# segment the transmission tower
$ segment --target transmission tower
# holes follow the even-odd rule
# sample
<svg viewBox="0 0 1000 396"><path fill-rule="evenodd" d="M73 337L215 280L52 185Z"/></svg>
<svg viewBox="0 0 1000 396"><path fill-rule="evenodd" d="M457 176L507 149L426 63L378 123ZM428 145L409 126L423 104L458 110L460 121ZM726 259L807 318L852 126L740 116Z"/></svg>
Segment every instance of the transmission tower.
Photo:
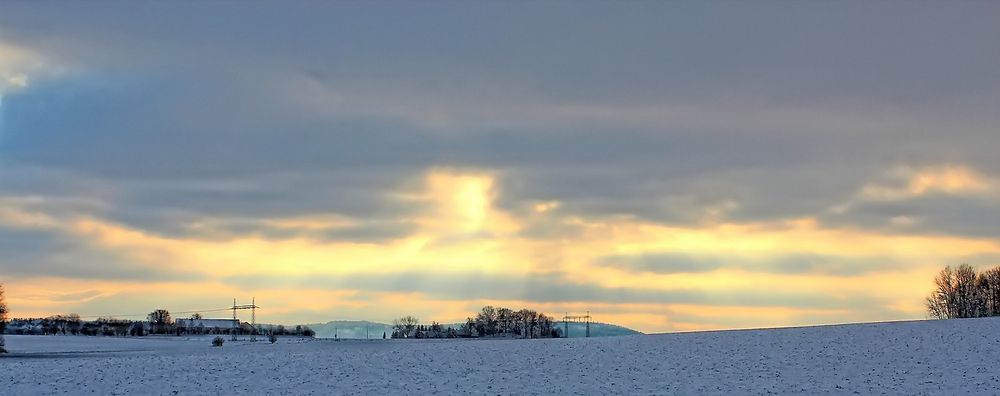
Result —
<svg viewBox="0 0 1000 396"><path fill-rule="evenodd" d="M233 312L234 330L232 336L233 341L237 341L237 334L240 324L237 315L237 310L244 310L248 309L251 310L251 325L252 331L250 340L255 343L256 339L256 335L257 331L255 321L255 310L260 307L255 305L255 297L254 297L251 304L247 305L237 305L236 298L234 300L232 308Z"/></svg>
<svg viewBox="0 0 1000 396"><path fill-rule="evenodd" d="M566 339L570 337L569 328L569 323L572 322L578 323L582 322L585 323L585 337L589 338L591 335L590 328L590 324L593 318L589 315L589 311L587 311L586 315L571 315L567 312L563 318L565 335Z"/></svg>

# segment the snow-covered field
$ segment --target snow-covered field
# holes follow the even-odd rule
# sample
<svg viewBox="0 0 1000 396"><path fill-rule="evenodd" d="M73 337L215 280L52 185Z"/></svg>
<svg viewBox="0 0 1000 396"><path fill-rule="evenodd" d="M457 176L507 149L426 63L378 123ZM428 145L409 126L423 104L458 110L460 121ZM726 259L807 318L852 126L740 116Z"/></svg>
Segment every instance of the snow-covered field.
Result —
<svg viewBox="0 0 1000 396"><path fill-rule="evenodd" d="M209 338L148 337L127 339L50 336L7 336L9 355L0 359L0 394L231 394L235 393L300 394L600 394L610 393L647 394L1000 394L1000 318L941 321L927 321L780 329L627 336L613 338L518 340L405 340L349 341L282 339L276 344L227 341L223 348L210 348Z"/></svg>

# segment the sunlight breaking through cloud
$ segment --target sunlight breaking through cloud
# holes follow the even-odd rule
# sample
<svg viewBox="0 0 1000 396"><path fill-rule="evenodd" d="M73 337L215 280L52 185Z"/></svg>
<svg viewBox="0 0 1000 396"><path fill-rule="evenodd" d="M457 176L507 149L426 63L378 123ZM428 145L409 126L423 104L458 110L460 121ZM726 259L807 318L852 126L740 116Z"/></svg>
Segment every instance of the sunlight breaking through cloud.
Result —
<svg viewBox="0 0 1000 396"><path fill-rule="evenodd" d="M317 3L288 8L249 4L236 15L226 5L125 5L4 3L0 21L0 274L16 316L213 306L250 293L266 303L268 321L322 321L334 318L385 320L408 313L443 322L457 321L482 304L524 306L551 312L588 311L646 332L920 318L935 268L965 261L977 266L1000 265L1000 157L996 156L1000 56L990 38L1000 34L993 14L968 7L926 6L934 12L867 3L832 13L829 4L707 6L702 4L661 3L621 8L595 2L568 12L554 3L525 12L510 4L399 7L385 4ZM204 290L198 297L178 291Z"/></svg>

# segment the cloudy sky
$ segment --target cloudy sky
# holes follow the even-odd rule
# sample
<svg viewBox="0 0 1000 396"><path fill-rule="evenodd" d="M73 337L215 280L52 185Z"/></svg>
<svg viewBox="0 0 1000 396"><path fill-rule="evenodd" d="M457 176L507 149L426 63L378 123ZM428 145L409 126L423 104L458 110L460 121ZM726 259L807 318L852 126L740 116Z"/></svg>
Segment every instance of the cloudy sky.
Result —
<svg viewBox="0 0 1000 396"><path fill-rule="evenodd" d="M535 308L553 314L590 311L597 319L651 332L924 318L922 304L936 270L947 264L1000 265L1000 7L997 3L681 2L576 2L302 3L278 7L228 3L46 4L4 2L0 7L0 272L14 316L135 314L161 307L176 311L215 308L256 297L262 322L297 323L344 319L388 320L406 314L443 322L460 321L486 303Z"/></svg>

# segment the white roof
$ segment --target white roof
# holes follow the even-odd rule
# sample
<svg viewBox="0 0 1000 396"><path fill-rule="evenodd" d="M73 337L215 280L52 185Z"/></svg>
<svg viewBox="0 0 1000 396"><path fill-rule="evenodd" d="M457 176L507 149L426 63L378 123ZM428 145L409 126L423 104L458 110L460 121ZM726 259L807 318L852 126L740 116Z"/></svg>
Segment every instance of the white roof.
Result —
<svg viewBox="0 0 1000 396"><path fill-rule="evenodd" d="M218 328L235 328L238 321L231 319L176 319L176 325L180 327L195 327Z"/></svg>

